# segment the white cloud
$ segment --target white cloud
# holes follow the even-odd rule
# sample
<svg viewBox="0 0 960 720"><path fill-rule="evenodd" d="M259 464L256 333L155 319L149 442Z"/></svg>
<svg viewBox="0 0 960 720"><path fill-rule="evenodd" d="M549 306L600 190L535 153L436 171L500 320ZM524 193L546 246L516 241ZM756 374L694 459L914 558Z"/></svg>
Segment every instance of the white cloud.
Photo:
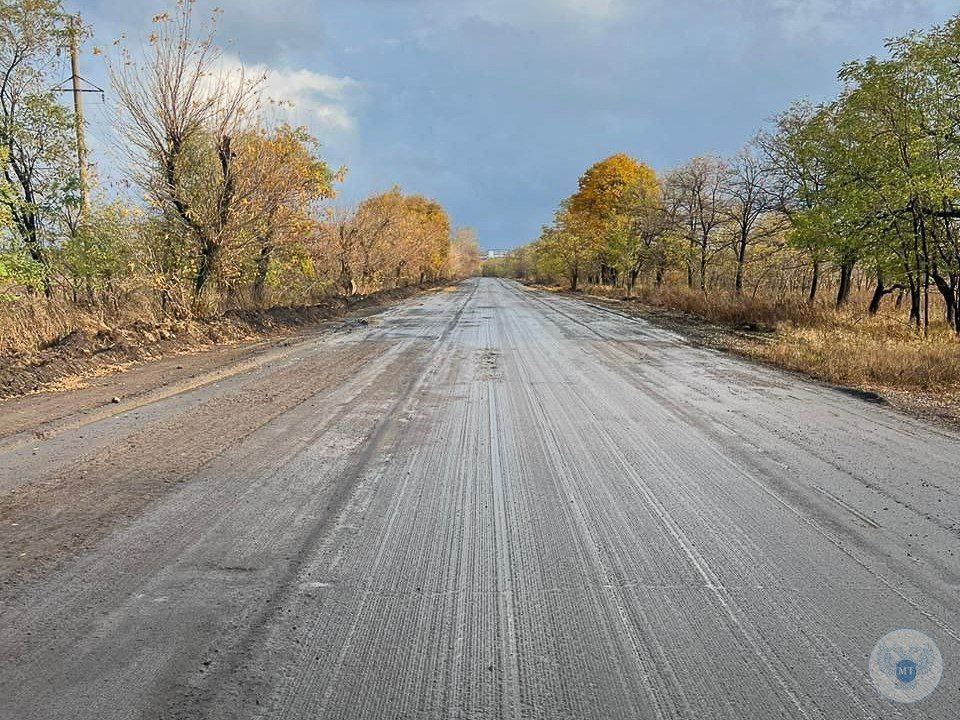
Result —
<svg viewBox="0 0 960 720"><path fill-rule="evenodd" d="M307 69L293 70L277 70L261 66L254 66L255 72L265 72L271 90L288 97L302 97L306 95L317 95L333 100L343 100L350 89L356 85L355 81L348 77L338 77L315 73Z"/></svg>
<svg viewBox="0 0 960 720"><path fill-rule="evenodd" d="M328 127L345 130L352 130L354 127L354 121L352 117L345 108L336 105L324 104L315 104L309 111L313 118L322 125Z"/></svg>
<svg viewBox="0 0 960 720"><path fill-rule="evenodd" d="M263 77L262 90L263 96L279 114L286 115L285 119L297 124L304 124L318 131L352 131L356 124L350 108L351 102L359 84L350 77L340 77L319 73L303 68L298 69L276 68L263 64L243 65L237 55L225 54L221 59L221 71L238 78L241 69L247 78Z"/></svg>

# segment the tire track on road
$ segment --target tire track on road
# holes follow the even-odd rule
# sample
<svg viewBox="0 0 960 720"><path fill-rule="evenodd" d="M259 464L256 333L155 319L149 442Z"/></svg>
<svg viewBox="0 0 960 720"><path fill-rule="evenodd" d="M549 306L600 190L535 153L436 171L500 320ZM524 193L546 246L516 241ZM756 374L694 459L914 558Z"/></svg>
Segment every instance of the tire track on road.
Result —
<svg viewBox="0 0 960 720"><path fill-rule="evenodd" d="M233 661L223 665L204 678L202 694L191 699L190 704L202 708L205 715L214 715L218 696L224 686L241 685L236 679L243 668L242 664L266 643L270 627L277 624L275 618L303 581L305 573L327 539L331 536L342 521L341 512L348 503L362 476L379 456L389 456L403 433L399 420L412 414L419 401L418 395L430 379L436 375L444 360L441 352L450 333L457 327L464 312L477 291L474 287L466 295L451 318L445 322L439 334L413 372L401 383L397 397L381 416L359 454L339 479L339 490L329 500L326 515L314 524L310 532L304 539L284 578L278 582L261 615L251 626L246 636L236 649ZM293 697L315 697L302 674L297 692ZM359 629L362 612L357 612L348 635L353 636ZM295 705L282 706L278 712L287 713L298 711ZM325 707L330 697L323 696L320 707ZM342 668L344 659L342 655L335 665ZM240 702L251 704L239 692ZM333 678L341 671L334 668Z"/></svg>

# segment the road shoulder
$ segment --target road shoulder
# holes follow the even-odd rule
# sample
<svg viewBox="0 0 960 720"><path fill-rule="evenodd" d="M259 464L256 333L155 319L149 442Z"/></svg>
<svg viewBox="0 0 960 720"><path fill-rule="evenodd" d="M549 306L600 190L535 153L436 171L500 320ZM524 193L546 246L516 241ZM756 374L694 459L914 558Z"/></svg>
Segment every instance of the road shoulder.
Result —
<svg viewBox="0 0 960 720"><path fill-rule="evenodd" d="M763 330L734 328L717 324L695 315L678 310L646 304L635 298L622 299L582 292L573 292L539 285L525 284L523 286L559 295L628 317L641 319L661 328L676 333L692 346L715 350L736 356L745 361L776 369L802 379L814 382L868 401L882 404L913 417L950 430L960 430L960 392L941 391L937 392L886 387L838 385L811 374L789 369L768 361L754 351L759 344L773 341L773 332Z"/></svg>
<svg viewBox="0 0 960 720"><path fill-rule="evenodd" d="M217 343L209 340L193 343L155 342L145 354L142 346L133 351L117 349L126 360L118 362L103 353L96 353L69 363L60 363L61 372L54 372L34 390L0 396L0 447L9 444L15 436L30 435L43 440L61 426L95 421L253 369L264 362L279 358L297 343L331 332L362 325L368 317L381 313L411 297L440 290L444 285L383 293L303 314L301 321L276 325L261 325L257 332L251 324L245 336ZM23 388L31 386L25 382L17 385ZM33 372L29 369L23 369L27 376Z"/></svg>

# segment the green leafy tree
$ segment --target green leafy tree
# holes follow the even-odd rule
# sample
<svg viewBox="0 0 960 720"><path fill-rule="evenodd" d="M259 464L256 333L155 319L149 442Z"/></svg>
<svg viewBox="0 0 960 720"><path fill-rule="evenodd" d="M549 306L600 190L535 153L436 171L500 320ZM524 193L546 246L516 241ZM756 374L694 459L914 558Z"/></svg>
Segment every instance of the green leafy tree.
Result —
<svg viewBox="0 0 960 720"><path fill-rule="evenodd" d="M789 239L792 245L810 257L811 271L806 299L812 304L816 299L820 284L820 275L826 252L825 241L831 234L830 222L821 212L827 203L826 190L828 173L825 140L825 131L829 124L829 109L801 100L775 118L773 128L757 134L756 143L764 157L764 163L770 174L770 190L775 207L790 223Z"/></svg>
<svg viewBox="0 0 960 720"><path fill-rule="evenodd" d="M90 303L94 303L97 296L109 296L118 289L117 282L133 273L133 253L132 240L136 235L135 223L139 219L119 203L94 204L84 216L74 232L68 236L59 250L58 259L66 272L66 281L69 285L73 299L77 301L82 296Z"/></svg>
<svg viewBox="0 0 960 720"><path fill-rule="evenodd" d="M79 206L79 195L75 167L75 137L72 117L56 100L50 88L54 83L51 72L57 48L64 42L64 17L60 3L55 0L0 0L0 146L4 147L3 172L6 188L0 195L0 201L11 219L17 242L11 249L23 248L42 273L47 294L51 292L49 247L58 222L68 214L70 206Z"/></svg>

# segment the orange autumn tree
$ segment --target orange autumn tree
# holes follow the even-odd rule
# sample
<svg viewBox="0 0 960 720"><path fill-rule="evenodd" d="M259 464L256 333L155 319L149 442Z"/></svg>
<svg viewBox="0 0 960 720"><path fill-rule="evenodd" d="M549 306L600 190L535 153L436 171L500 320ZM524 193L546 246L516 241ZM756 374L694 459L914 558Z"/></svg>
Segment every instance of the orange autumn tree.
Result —
<svg viewBox="0 0 960 720"><path fill-rule="evenodd" d="M612 219L619 211L623 200L634 185L638 183L656 184L656 179L652 170L626 154L621 153L609 157L593 165L581 177L578 182L578 191L570 198L569 209L572 214L580 216L585 222L594 225L598 232L603 232Z"/></svg>
<svg viewBox="0 0 960 720"><path fill-rule="evenodd" d="M405 196L398 187L367 198L353 210L340 210L321 226L323 241L337 261L336 283L344 294L362 294L386 287L396 287L436 280L444 276L447 267L450 243L450 223L446 213L438 203L418 195Z"/></svg>
<svg viewBox="0 0 960 720"><path fill-rule="evenodd" d="M620 152L593 165L579 178L578 191L569 199L567 221L569 225L568 229L581 239L587 254L596 257L599 279L615 280L618 274L626 272L625 255L629 253L623 246L625 237L629 232L628 223L629 206L659 196L659 188L655 173L647 166Z"/></svg>
<svg viewBox="0 0 960 720"><path fill-rule="evenodd" d="M316 228L316 212L321 201L335 197L334 183L341 179L346 170L331 171L326 162L319 157L319 142L303 128L283 124L271 130L260 129L243 136L237 159L246 202L243 211L253 264L252 296L256 304L265 304L267 284L280 282L279 273L287 263L309 272L310 258L307 245Z"/></svg>
<svg viewBox="0 0 960 720"><path fill-rule="evenodd" d="M404 220L408 242L412 244L416 260L417 278L419 283L439 279L443 274L448 259L451 227L447 213L439 203L419 195L407 196L404 205Z"/></svg>
<svg viewBox="0 0 960 720"><path fill-rule="evenodd" d="M594 272L599 280L614 280L618 278L628 278L637 264L636 231L640 225L638 213L647 218L658 212L660 191L654 170L625 154L615 154L593 165L579 179L577 192L563 202L553 225L544 229L537 250L538 264L548 274L558 274L566 277L572 289L576 289L583 274Z"/></svg>
<svg viewBox="0 0 960 720"><path fill-rule="evenodd" d="M382 239L384 260L380 265L393 268L394 275L392 279L394 286L398 286L435 280L443 275L448 260L451 230L449 219L445 211L439 203L419 195L404 195L396 187L386 193L369 198L361 204L361 211L374 215L379 220L370 224L383 233Z"/></svg>

